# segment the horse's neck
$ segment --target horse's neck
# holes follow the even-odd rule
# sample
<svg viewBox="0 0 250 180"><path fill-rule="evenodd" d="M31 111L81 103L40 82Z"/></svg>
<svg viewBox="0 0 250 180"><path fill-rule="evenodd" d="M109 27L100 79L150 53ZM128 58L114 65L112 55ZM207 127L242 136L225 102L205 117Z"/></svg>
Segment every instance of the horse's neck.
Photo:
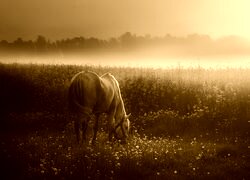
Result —
<svg viewBox="0 0 250 180"><path fill-rule="evenodd" d="M120 116L120 119L124 119L122 118L125 117L126 113L124 103L122 99L123 98L119 98L119 104L118 104L116 113L119 113L117 114L119 118Z"/></svg>
<svg viewBox="0 0 250 180"><path fill-rule="evenodd" d="M119 105L118 105L120 109L121 116L125 116L126 114L124 103L121 95L119 84L117 80L112 76L113 80L114 83L117 90L118 96L117 96L119 99Z"/></svg>
<svg viewBox="0 0 250 180"><path fill-rule="evenodd" d="M118 94L114 96L117 97L119 102L118 105L117 113L121 113L117 115L123 116L127 115L126 114L124 103L122 98L121 95L120 89L118 81L114 78L114 76L108 73L101 76L101 80L102 82L100 83L104 84L101 86L106 93L109 85L113 86L115 93L119 93ZM106 90L104 89L107 88Z"/></svg>
<svg viewBox="0 0 250 180"><path fill-rule="evenodd" d="M101 86L101 90L104 92L106 92L108 88L108 83L107 85L108 80L103 78L101 78L100 81Z"/></svg>

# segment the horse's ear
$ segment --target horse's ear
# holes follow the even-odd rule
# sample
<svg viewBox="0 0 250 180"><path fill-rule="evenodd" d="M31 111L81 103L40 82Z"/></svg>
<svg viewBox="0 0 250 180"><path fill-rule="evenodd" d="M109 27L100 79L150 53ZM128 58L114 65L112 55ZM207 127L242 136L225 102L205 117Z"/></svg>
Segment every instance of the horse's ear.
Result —
<svg viewBox="0 0 250 180"><path fill-rule="evenodd" d="M131 113L130 113L126 116L128 119L131 115Z"/></svg>

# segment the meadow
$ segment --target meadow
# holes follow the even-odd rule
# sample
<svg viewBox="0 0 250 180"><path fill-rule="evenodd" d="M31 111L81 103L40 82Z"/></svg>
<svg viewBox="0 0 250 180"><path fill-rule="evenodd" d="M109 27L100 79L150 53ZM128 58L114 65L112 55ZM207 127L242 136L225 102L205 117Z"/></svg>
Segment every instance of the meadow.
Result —
<svg viewBox="0 0 250 180"><path fill-rule="evenodd" d="M187 68L160 69L100 66L17 64L2 64L0 66L0 103L1 129L0 140L1 176L6 178L43 179L161 179L250 179L250 142L249 138L250 122L250 69L238 68L217 69ZM74 124L75 116L68 111L67 104L67 90L73 75L82 70L89 70L94 71L100 75L106 72L111 72L119 82L122 94L127 112L132 114L131 121L131 133L127 145L122 145L118 142L112 143L107 142L107 129L104 115L98 131L97 144L93 147L88 142L84 145L77 145L74 133ZM89 122L88 139L91 139L93 122Z"/></svg>

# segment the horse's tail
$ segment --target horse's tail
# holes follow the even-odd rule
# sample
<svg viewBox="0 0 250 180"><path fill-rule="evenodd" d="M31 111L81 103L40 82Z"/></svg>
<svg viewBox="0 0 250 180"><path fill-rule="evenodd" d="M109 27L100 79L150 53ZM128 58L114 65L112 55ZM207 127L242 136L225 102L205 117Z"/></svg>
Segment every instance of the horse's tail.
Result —
<svg viewBox="0 0 250 180"><path fill-rule="evenodd" d="M73 89L73 86L70 86L68 94L68 107L71 112L80 113L86 115L90 117L91 113L92 113L92 109L84 106L79 103L76 98L76 94L73 93L75 93Z"/></svg>
<svg viewBox="0 0 250 180"><path fill-rule="evenodd" d="M92 110L91 108L85 107L80 104L75 100L73 100L74 106L78 112L79 113L88 117L89 118L91 118Z"/></svg>

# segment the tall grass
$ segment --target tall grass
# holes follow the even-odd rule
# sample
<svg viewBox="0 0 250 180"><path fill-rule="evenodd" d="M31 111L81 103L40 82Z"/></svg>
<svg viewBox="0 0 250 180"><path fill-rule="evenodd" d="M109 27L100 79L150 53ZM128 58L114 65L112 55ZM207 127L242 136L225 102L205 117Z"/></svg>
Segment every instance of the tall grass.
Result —
<svg viewBox="0 0 250 180"><path fill-rule="evenodd" d="M2 114L7 114L12 111L20 110L24 111L45 112L45 111L59 114L63 114L67 113L67 90L73 75L80 71L87 70L95 71L100 75L106 72L112 72L119 82L126 109L133 114L132 123L139 128L156 123L162 129L171 134L176 134L190 130L212 130L225 133L245 132L249 129L250 109L250 69L233 69L209 70L200 68L196 69L154 69L132 68L109 67L89 66L51 65L40 65L0 64L1 80L1 107L6 107L2 110Z"/></svg>

